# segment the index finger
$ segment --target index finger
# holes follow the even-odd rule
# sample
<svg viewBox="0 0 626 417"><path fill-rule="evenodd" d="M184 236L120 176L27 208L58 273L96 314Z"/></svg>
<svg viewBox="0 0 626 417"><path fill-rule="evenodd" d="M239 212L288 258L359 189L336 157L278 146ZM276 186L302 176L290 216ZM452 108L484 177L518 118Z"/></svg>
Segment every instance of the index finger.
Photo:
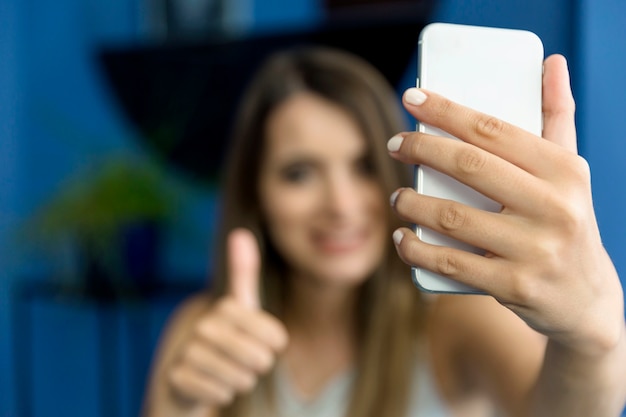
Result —
<svg viewBox="0 0 626 417"><path fill-rule="evenodd" d="M554 170L553 165L550 161L558 157L562 151L560 147L548 141L539 140L537 136L523 129L484 113L466 107L428 90L415 88L410 88L403 94L403 102L406 109L421 122L438 128L465 142L472 144L513 164L534 175L542 177ZM540 160L537 155L543 156Z"/></svg>

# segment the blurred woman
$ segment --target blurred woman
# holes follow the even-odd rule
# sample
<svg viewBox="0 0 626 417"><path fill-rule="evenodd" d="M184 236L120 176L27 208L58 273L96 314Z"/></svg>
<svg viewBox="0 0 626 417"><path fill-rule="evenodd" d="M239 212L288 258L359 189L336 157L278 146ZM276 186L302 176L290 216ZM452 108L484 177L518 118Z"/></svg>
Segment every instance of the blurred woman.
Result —
<svg viewBox="0 0 626 417"><path fill-rule="evenodd" d="M414 133L404 133L404 119L393 89L369 64L345 52L313 47L284 51L271 57L257 74L244 97L227 166L217 268L211 289L184 302L170 322L156 358L144 409L145 416L472 416L490 416L497 411L510 416L569 415L617 416L626 398L626 348L621 287L616 273L599 240L588 193L588 176L574 151L573 105L565 61L557 56L547 59L544 84L546 112L545 140L532 139L534 148L513 153L503 150L521 137L528 144L529 134L502 123L497 131L474 128L483 116L429 92L411 88L402 99L407 110L421 120L455 134L468 143L452 144ZM511 206L490 217L454 206L464 223L447 228L443 214L450 213L449 205L420 196L411 189L410 169L398 162L427 164L453 176L459 149L446 146L476 147L491 164L469 178L470 186L496 187ZM490 296L425 296L412 285L408 266L401 262L427 268L487 291ZM480 241L489 255L473 257L424 245L397 217L470 242ZM528 201L544 203L543 214L510 197L513 192ZM518 171L546 176L543 184ZM567 185L567 190L551 200L549 193ZM531 235L543 225L542 236Z"/></svg>

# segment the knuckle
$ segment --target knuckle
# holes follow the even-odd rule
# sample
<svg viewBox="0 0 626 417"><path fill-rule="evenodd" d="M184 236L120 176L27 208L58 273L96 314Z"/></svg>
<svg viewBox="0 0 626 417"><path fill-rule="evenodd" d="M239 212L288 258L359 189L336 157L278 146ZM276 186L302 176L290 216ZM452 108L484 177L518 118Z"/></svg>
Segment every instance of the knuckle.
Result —
<svg viewBox="0 0 626 417"><path fill-rule="evenodd" d="M170 387L178 394L186 398L194 398L194 393L193 384L189 375L188 371L182 367L174 367L167 375L167 379Z"/></svg>
<svg viewBox="0 0 626 417"><path fill-rule="evenodd" d="M557 224L559 225L561 230L568 236L572 236L576 235L579 230L583 227L584 220L583 216L579 214L580 208L571 206L569 207L563 207L559 212L560 214L559 219Z"/></svg>
<svg viewBox="0 0 626 417"><path fill-rule="evenodd" d="M217 382L216 380L207 378L199 379L197 375L195 376L186 369L180 367L176 367L167 374L167 379L170 386L176 394L188 400L202 401L208 404L213 404L224 405L230 403L234 397L234 392L233 388Z"/></svg>
<svg viewBox="0 0 626 417"><path fill-rule="evenodd" d="M416 132L411 134L407 136L409 145L408 150L408 155L412 158L418 158L420 155L420 150L422 143L421 136L422 135Z"/></svg>
<svg viewBox="0 0 626 417"><path fill-rule="evenodd" d="M532 305L536 297L536 287L535 282L532 278L532 275L519 271L515 272L512 272L509 278L510 282L510 298L513 303L520 306L527 306Z"/></svg>
<svg viewBox="0 0 626 417"><path fill-rule="evenodd" d="M486 155L477 148L472 147L468 147L460 150L457 159L457 168L461 174L474 174L482 170L486 163Z"/></svg>
<svg viewBox="0 0 626 417"><path fill-rule="evenodd" d="M556 162L561 166L564 167L562 172L564 177L571 183L580 185L581 184L589 184L591 180L591 170L588 162L583 156L568 152L563 152L561 155L561 159Z"/></svg>
<svg viewBox="0 0 626 417"><path fill-rule="evenodd" d="M501 120L495 117L483 114L479 114L475 119L474 128L475 132L480 136L487 137L496 137L502 134L505 129L505 123Z"/></svg>
<svg viewBox="0 0 626 417"><path fill-rule="evenodd" d="M204 319L198 321L195 325L195 333L203 338L208 340L212 340L215 338L216 328L214 321L208 319Z"/></svg>
<svg viewBox="0 0 626 417"><path fill-rule="evenodd" d="M245 393L249 392L253 390L257 384L258 380L257 376L252 373L245 373L240 379L238 385L238 391Z"/></svg>
<svg viewBox="0 0 626 417"><path fill-rule="evenodd" d="M576 235L578 231L585 227L586 217L584 212L585 206L581 204L575 204L562 198L558 199L554 198L550 210L551 224L561 231L559 232L572 237Z"/></svg>
<svg viewBox="0 0 626 417"><path fill-rule="evenodd" d="M572 236L565 236L559 233L555 233L549 228L544 228L544 230L536 230L533 234L533 239L528 239L525 246L529 249L528 255L533 260L533 264L524 268L520 274L520 279L526 280L526 285L530 285L538 277L546 279L559 275L559 271L563 270L568 259L570 259L567 253L569 244L574 237ZM531 294L528 288L521 294Z"/></svg>
<svg viewBox="0 0 626 417"><path fill-rule="evenodd" d="M167 379L170 385L175 388L179 390L184 390L185 384L185 377L184 372L181 367L175 365L167 374Z"/></svg>
<svg viewBox="0 0 626 417"><path fill-rule="evenodd" d="M223 384L212 381L210 382L205 383L199 389L198 396L202 402L213 405L224 406L230 404L233 400L235 396L235 392L234 388Z"/></svg>
<svg viewBox="0 0 626 417"><path fill-rule="evenodd" d="M557 270L561 263L561 258L560 254L562 253L561 249L562 245L559 240L546 237L542 239L538 239L536 249L535 259L537 264L542 266L542 269L549 272Z"/></svg>
<svg viewBox="0 0 626 417"><path fill-rule="evenodd" d="M264 349L260 349L255 360L255 366L257 370L261 373L265 373L269 371L272 367L274 363L274 355L268 350Z"/></svg>
<svg viewBox="0 0 626 417"><path fill-rule="evenodd" d="M183 351L183 359L190 361L196 361L202 358L204 355L203 349L200 343L193 341L186 346Z"/></svg>
<svg viewBox="0 0 626 417"><path fill-rule="evenodd" d="M585 183L589 183L591 178L591 171L589 163L585 158L579 155L573 155L574 159L572 163L574 170L576 174L576 178L580 181Z"/></svg>
<svg viewBox="0 0 626 417"><path fill-rule="evenodd" d="M467 213L463 210L455 203L447 203L439 212L439 225L443 230L452 231L458 230L463 227L466 223L467 217Z"/></svg>
<svg viewBox="0 0 626 417"><path fill-rule="evenodd" d="M218 403L225 404L229 404L233 401L235 394L234 390L232 388L228 387L223 387L220 389L215 390L216 399Z"/></svg>
<svg viewBox="0 0 626 417"><path fill-rule="evenodd" d="M451 277L457 276L461 268L459 262L450 250L442 250L436 255L435 262L435 272L441 275Z"/></svg>
<svg viewBox="0 0 626 417"><path fill-rule="evenodd" d="M571 159L562 165L569 167L564 173L563 182L557 192L547 192L544 200L549 208L546 212L546 218L554 228L566 236L573 237L580 231L588 226L588 219L590 215L591 205L591 176L589 164L584 158L577 155L571 155Z"/></svg>
<svg viewBox="0 0 626 417"><path fill-rule="evenodd" d="M287 331L284 327L280 322L275 321L271 323L271 337L269 343L274 352L281 352L287 347L289 338Z"/></svg>

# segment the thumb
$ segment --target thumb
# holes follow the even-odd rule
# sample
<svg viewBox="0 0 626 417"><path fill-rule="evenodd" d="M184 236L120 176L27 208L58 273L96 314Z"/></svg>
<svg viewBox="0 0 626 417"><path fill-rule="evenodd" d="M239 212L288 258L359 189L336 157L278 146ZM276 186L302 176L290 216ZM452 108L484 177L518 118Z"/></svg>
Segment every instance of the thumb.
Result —
<svg viewBox="0 0 626 417"><path fill-rule="evenodd" d="M573 152L577 153L575 120L574 116L575 110L575 105L570 85L570 79L566 59L561 55L556 54L548 57L544 62L543 91L543 104L544 122L543 137L548 140L561 146Z"/></svg>
<svg viewBox="0 0 626 417"><path fill-rule="evenodd" d="M253 233L246 229L240 228L232 230L229 234L227 244L227 250L229 293L239 302L248 307L253 308L260 308L259 289L260 257L258 245Z"/></svg>

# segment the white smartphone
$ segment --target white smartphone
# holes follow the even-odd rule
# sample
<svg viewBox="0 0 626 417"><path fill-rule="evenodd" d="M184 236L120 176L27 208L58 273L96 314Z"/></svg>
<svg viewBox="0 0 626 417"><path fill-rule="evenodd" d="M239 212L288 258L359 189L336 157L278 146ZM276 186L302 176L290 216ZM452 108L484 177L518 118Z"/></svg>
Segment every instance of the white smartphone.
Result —
<svg viewBox="0 0 626 417"><path fill-rule="evenodd" d="M418 73L417 86L433 91L461 104L496 117L538 135L542 132L542 81L544 50L540 38L531 32L523 30L441 23L433 23L426 26L420 34L418 49ZM502 209L499 204L458 181L426 166L416 166L414 179L417 192L444 199L455 200L467 205L494 212ZM424 269L413 268L413 282L420 290L437 293L481 293L480 291ZM431 244L448 246L476 253L484 253L483 249L474 247L416 224L415 231L421 240ZM418 123L418 131L451 139L458 140L445 132L425 124Z"/></svg>

